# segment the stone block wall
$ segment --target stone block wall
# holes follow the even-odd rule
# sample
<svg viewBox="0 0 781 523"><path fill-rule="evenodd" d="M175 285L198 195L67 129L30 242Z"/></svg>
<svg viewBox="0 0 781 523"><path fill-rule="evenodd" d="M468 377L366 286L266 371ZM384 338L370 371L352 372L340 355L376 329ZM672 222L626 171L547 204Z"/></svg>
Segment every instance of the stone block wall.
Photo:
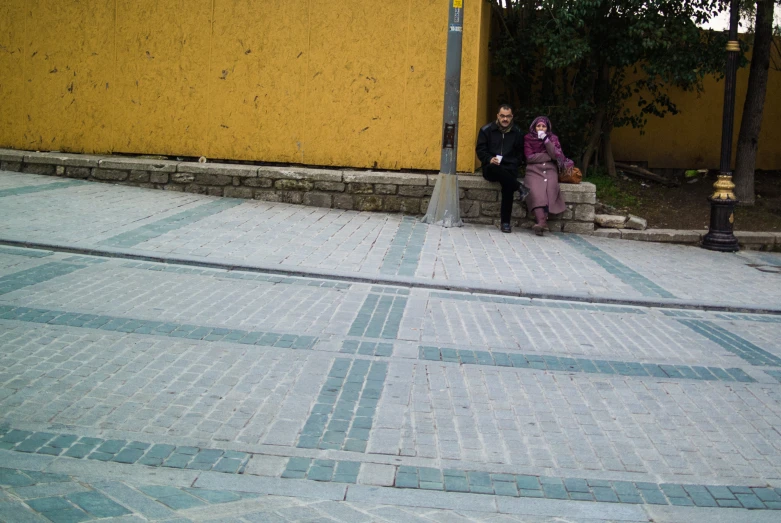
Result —
<svg viewBox="0 0 781 523"><path fill-rule="evenodd" d="M293 166L286 167L176 161L114 156L98 156L64 153L43 153L0 149L0 169L4 170L166 190L331 208L364 211L398 212L414 215L424 214L438 177L434 174L319 169ZM459 175L459 184L462 218L469 223L497 224L499 220L500 192L498 184L485 181L480 175ZM591 233L594 229L595 186L589 182L576 185L562 184L561 190L568 209L560 215L552 215L549 224L553 231ZM525 206L515 203L513 217L516 226L532 227Z"/></svg>

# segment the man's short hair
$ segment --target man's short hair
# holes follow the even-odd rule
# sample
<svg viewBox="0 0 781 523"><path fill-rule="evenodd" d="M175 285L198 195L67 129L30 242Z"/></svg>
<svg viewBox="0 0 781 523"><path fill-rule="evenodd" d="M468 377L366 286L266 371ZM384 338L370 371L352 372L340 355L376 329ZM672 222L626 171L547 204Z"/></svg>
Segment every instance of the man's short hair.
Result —
<svg viewBox="0 0 781 523"><path fill-rule="evenodd" d="M501 104L498 108L497 113L503 109L513 112L513 109L511 105L507 104Z"/></svg>

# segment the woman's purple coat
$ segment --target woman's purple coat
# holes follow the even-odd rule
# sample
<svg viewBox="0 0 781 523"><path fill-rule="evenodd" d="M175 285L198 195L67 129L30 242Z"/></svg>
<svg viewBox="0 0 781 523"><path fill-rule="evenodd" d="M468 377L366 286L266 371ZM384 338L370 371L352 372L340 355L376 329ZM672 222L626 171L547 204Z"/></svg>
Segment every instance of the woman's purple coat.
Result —
<svg viewBox="0 0 781 523"><path fill-rule="evenodd" d="M556 148L553 141L558 139L550 133L551 127L549 120L545 119L550 139L546 140L542 149L543 141L538 139L534 127L541 118L535 119L529 133L524 138L524 150L527 164L525 177L523 183L531 191L526 200L526 205L529 210L539 207L548 207L548 213L555 214L564 212L566 206L560 192L558 180L558 168L556 160Z"/></svg>

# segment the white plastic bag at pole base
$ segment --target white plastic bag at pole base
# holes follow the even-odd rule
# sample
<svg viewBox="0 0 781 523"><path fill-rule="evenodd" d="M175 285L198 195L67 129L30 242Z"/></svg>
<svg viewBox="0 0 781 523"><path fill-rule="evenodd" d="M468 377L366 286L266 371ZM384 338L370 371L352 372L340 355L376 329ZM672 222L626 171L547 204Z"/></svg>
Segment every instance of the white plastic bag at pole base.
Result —
<svg viewBox="0 0 781 523"><path fill-rule="evenodd" d="M458 179L457 175L440 173L435 186L426 214L422 219L423 223L438 225L444 227L462 227L463 223L460 217Z"/></svg>

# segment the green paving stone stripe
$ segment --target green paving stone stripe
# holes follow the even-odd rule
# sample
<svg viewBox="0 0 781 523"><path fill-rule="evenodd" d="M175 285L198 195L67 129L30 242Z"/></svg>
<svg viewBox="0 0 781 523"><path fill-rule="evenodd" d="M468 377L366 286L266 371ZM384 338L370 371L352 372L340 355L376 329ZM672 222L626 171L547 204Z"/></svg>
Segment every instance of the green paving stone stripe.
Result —
<svg viewBox="0 0 781 523"><path fill-rule="evenodd" d="M737 335L730 332L712 322L697 320L687 320L679 319L678 321L694 331L719 345L726 350L738 356L753 365L760 366L781 366L781 358L759 347Z"/></svg>
<svg viewBox="0 0 781 523"><path fill-rule="evenodd" d="M466 364L496 366L553 371L576 372L595 374L642 377L667 378L733 382L755 382L757 381L740 369L697 366L673 365L562 357L514 353L478 351L428 346L419 346L419 359L430 361L439 361Z"/></svg>
<svg viewBox="0 0 781 523"><path fill-rule="evenodd" d="M402 488L483 494L488 495L634 504L641 504L781 510L781 489L768 486L725 486L619 481L527 475L409 466L396 467L393 487ZM212 470L225 473L242 474L252 454L243 452L86 437L64 434L18 430L3 424L0 428L0 443L18 452L35 452L34 448L60 448L65 451L61 455L78 459L95 459L120 463L135 463L149 466ZM362 464L354 461L290 457L280 477L355 484ZM138 490L176 510L201 504L234 501L236 493L164 486L146 486ZM15 488L44 483L68 482L72 479L65 475L0 468L0 486ZM69 502L88 512L98 507L107 510L99 497L69 495L65 497ZM42 513L53 511L62 506L62 500L45 498L32 508ZM346 367L341 366L331 370L336 375L348 376ZM132 451L136 461L120 458L125 451ZM18 450L19 445L29 441L35 442L26 451Z"/></svg>
<svg viewBox="0 0 781 523"><path fill-rule="evenodd" d="M414 276L418 266L425 240L427 227L416 218L405 216L400 224L384 258L380 271L381 274L389 275Z"/></svg>
<svg viewBox="0 0 781 523"><path fill-rule="evenodd" d="M33 454L40 454L127 464L139 464L154 467L163 467L184 469L205 470L227 473L243 473L251 454L244 452L227 451L216 449L146 443L137 441L113 440L47 432L36 432L13 429L0 429L0 449Z"/></svg>
<svg viewBox="0 0 781 523"><path fill-rule="evenodd" d="M781 370L766 370L765 372L769 375L774 378L781 383Z"/></svg>
<svg viewBox="0 0 781 523"><path fill-rule="evenodd" d="M25 186L16 188L0 190L0 198L23 195L68 188L85 184L86 182L72 180L70 181L58 182L35 186Z"/></svg>
<svg viewBox="0 0 781 523"><path fill-rule="evenodd" d="M331 368L299 437L296 447L327 450L340 450L365 453L377 406L387 374L388 363L357 359L336 358Z"/></svg>
<svg viewBox="0 0 781 523"><path fill-rule="evenodd" d="M689 319L697 319L714 318L719 320L736 321L743 321L765 323L781 324L781 316L756 314L734 313L699 313L691 311L673 310L661 310L662 314L669 317Z"/></svg>
<svg viewBox="0 0 781 523"><path fill-rule="evenodd" d="M563 235L557 235L558 237L604 269L608 273L616 277L639 292L646 297L677 298L673 294L635 271L578 235L565 234Z"/></svg>
<svg viewBox="0 0 781 523"><path fill-rule="evenodd" d="M289 459L286 467L282 474L282 478L297 479L308 479L313 481L347 483L356 484L360 469L361 463L352 461L342 461L315 459L300 457L293 457Z"/></svg>
<svg viewBox="0 0 781 523"><path fill-rule="evenodd" d="M378 285L371 286L371 293L387 294L391 295L408 296L411 290L403 288L382 286Z"/></svg>
<svg viewBox="0 0 781 523"><path fill-rule="evenodd" d="M13 273L0 277L0 295L8 293L30 286L45 282L61 276L67 275L71 273L86 267L84 264L80 264L57 262L52 262Z"/></svg>
<svg viewBox="0 0 781 523"><path fill-rule="evenodd" d="M325 280L297 278L282 276L241 272L225 271L217 269L202 269L173 265L143 262L128 262L122 264L122 267L143 270L190 275L204 276L284 284L335 289L340 290L350 290L351 284L347 283Z"/></svg>
<svg viewBox="0 0 781 523"><path fill-rule="evenodd" d="M776 254L764 253L756 253L755 251L754 255L762 260L769 265L775 266L777 267L781 267L781 255Z"/></svg>
<svg viewBox="0 0 781 523"><path fill-rule="evenodd" d="M521 497L632 504L677 505L704 507L732 507L765 510L781 510L781 489L768 487L717 486L617 481L507 474L495 474L485 472L405 466L398 466L393 486L403 488L494 495L498 496Z"/></svg>
<svg viewBox="0 0 781 523"><path fill-rule="evenodd" d="M7 247L0 246L0 254L4 254L8 255L19 256L34 258L41 258L50 256L55 253L51 251L45 251L33 249L27 249Z"/></svg>
<svg viewBox="0 0 781 523"><path fill-rule="evenodd" d="M167 233L192 224L206 218L237 206L244 202L238 199L222 198L181 212L131 230L98 242L99 245L123 248L130 248Z"/></svg>
<svg viewBox="0 0 781 523"><path fill-rule="evenodd" d="M0 319L84 328L97 329L115 332L162 336L211 342L224 342L280 348L311 350L319 338L312 336L222 328L111 316L65 312L54 310L0 305Z"/></svg>
<svg viewBox="0 0 781 523"><path fill-rule="evenodd" d="M390 357L393 352L393 344L391 343L374 342L350 340L344 341L340 352L350 354L356 354L368 356L373 356Z"/></svg>
<svg viewBox="0 0 781 523"><path fill-rule="evenodd" d="M715 314L715 318L733 321L746 321L764 323L768 323L781 324L781 316L759 315L753 314L725 313Z"/></svg>
<svg viewBox="0 0 781 523"><path fill-rule="evenodd" d="M559 309L588 311L609 313L636 314L643 315L648 313L645 310L638 308L607 305L601 305L582 303L561 301L543 300L533 300L529 298L522 298L487 295L458 293L454 292L430 292L430 298L448 300L493 303L528 306Z"/></svg>
<svg viewBox="0 0 781 523"><path fill-rule="evenodd" d="M115 518L133 514L133 510L123 505L117 500L109 498L97 488L80 482L80 487L88 489L72 493L21 500L27 507L54 522L65 521L78 521L92 519ZM226 503L258 498L260 494L186 487L182 488L154 485L144 485L136 489L152 499L174 510L179 510L201 506ZM0 468L0 485L13 489L57 482L75 483L74 479L67 476L41 473L34 471ZM58 476L53 479L47 476Z"/></svg>
<svg viewBox="0 0 781 523"><path fill-rule="evenodd" d="M400 295L383 295L372 293L368 294L351 327L348 336L388 339L396 339L408 298Z"/></svg>

